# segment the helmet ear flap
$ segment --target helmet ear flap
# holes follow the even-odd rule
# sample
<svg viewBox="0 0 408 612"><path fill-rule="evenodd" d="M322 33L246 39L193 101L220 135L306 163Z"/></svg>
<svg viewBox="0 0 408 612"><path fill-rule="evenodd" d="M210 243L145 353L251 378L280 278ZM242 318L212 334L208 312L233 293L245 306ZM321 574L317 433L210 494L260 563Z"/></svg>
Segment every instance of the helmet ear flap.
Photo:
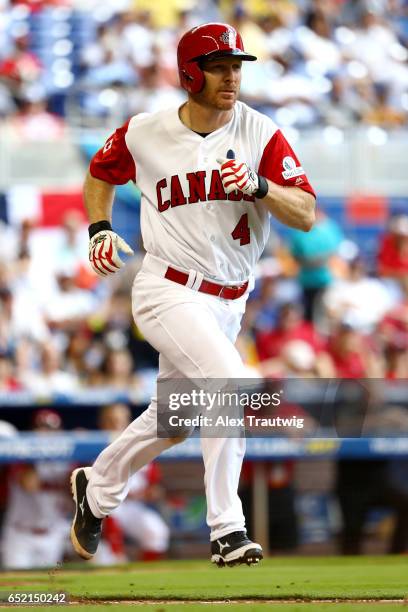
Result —
<svg viewBox="0 0 408 612"><path fill-rule="evenodd" d="M204 85L205 78L203 72L199 66L198 62L194 61L184 65L184 66L180 72L182 82L182 86L190 93L199 93L202 89Z"/></svg>

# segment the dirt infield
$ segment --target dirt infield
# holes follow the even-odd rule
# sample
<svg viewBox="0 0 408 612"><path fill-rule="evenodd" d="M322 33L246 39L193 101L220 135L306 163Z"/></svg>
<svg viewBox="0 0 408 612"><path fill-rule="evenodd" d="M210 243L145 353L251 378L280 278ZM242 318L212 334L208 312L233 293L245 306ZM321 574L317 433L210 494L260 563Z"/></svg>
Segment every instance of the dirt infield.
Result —
<svg viewBox="0 0 408 612"><path fill-rule="evenodd" d="M243 599L206 599L193 601L181 599L121 599L117 598L97 599L88 599L82 598L71 598L67 607L79 612L125 612L130 607L143 609L147 612L198 612L209 609L213 612L263 612L269 609L284 612L329 612L334 609L338 612L369 612L374 606L386 612L395 612L408 610L408 599L344 599L332 598L318 599L296 598L268 599L249 598ZM48 606L38 607L26 605L17 607L29 609L33 612L44 612ZM17 606L2 603L0 609L9 609Z"/></svg>

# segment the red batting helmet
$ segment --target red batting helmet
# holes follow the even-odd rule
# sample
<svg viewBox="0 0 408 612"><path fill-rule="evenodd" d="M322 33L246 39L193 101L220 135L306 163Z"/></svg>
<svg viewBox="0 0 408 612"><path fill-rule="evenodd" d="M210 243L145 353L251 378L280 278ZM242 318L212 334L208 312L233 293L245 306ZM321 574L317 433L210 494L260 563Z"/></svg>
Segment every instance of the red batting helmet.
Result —
<svg viewBox="0 0 408 612"><path fill-rule="evenodd" d="M234 28L229 25L221 23L208 23L193 28L183 35L178 45L177 56L180 81L182 87L190 93L196 93L200 92L204 85L204 74L199 64L199 60L203 58L217 56L227 56L231 55L239 57L240 60L253 61L258 58L245 52L242 39L240 35Z"/></svg>

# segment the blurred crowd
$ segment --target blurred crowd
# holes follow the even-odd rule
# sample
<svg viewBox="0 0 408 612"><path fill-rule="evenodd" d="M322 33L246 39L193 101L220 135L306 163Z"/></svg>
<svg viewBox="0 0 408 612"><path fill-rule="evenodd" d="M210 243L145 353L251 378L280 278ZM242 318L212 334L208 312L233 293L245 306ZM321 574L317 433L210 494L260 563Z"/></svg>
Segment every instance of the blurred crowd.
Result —
<svg viewBox="0 0 408 612"><path fill-rule="evenodd" d="M228 21L241 32L247 49L258 56L259 61L244 67L242 99L274 119L284 128L305 128L324 124L341 129L361 123L390 128L402 126L408 118L408 8L406 0L225 0L163 0L153 3L142 0L126 0L105 2L66 0L2 0L0 7L0 112L15 128L28 134L45 132L57 136L63 128L62 116L72 125L111 126L138 112L151 112L185 100L178 84L176 49L181 34L194 25L208 21Z"/></svg>
<svg viewBox="0 0 408 612"><path fill-rule="evenodd" d="M24 221L18 229L8 226L2 227L4 256L0 269L0 390L5 391L24 390L32 392L36 397L73 393L82 388L98 388L128 395L136 404L145 401L154 383L158 356L140 335L133 322L129 294L131 279L139 264L138 256L129 264L125 273L107 285L91 272L87 258L87 231L80 216L74 212L67 214L62 227L55 230L35 228L31 221Z"/></svg>
<svg viewBox="0 0 408 612"><path fill-rule="evenodd" d="M241 350L248 364L254 366L265 378L284 377L361 378L408 378L408 215L394 215L379 243L376 262L372 263L366 261L357 244L346 239L340 227L320 209L314 228L308 233L290 232L286 243L271 245L271 256L260 261L258 282L250 298L239 341Z"/></svg>
<svg viewBox="0 0 408 612"><path fill-rule="evenodd" d="M250 296L238 345L249 371L266 378L294 377L351 378L408 378L408 214L399 214L391 218L379 243L376 263L367 262L356 244L347 239L340 227L320 209L316 224L308 234L290 230L283 239L273 232L265 254L259 263L255 289ZM145 403L154 388L158 355L143 338L132 320L130 288L143 256L141 252L128 261L128 265L108 282L93 274L87 261L87 233L81 217L75 211L66 215L63 226L54 230L40 229L27 220L18 227L3 225L0 263L0 389L4 392L29 391L39 398L57 394L63 395L90 388L110 390L128 397L135 403Z"/></svg>

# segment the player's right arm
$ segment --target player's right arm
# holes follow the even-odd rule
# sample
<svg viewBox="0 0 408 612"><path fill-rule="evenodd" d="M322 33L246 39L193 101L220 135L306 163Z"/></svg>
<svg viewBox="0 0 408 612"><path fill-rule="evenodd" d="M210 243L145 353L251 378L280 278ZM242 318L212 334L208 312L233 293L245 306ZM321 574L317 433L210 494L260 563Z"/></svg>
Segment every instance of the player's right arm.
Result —
<svg viewBox="0 0 408 612"><path fill-rule="evenodd" d="M124 184L131 180L136 181L136 170L133 158L128 150L125 137L128 129L129 121L106 140L104 145L91 160L90 167L85 180L83 192L85 205L90 223L89 228L89 259L92 267L98 275L105 276L114 273L125 264L119 257L119 250L130 255L134 252L125 241L112 230L112 210L116 185Z"/></svg>
<svg viewBox="0 0 408 612"><path fill-rule="evenodd" d="M102 220L112 221L112 209L115 192L115 186L92 176L90 172L88 171L84 184L83 193L85 206L90 224L96 223Z"/></svg>

